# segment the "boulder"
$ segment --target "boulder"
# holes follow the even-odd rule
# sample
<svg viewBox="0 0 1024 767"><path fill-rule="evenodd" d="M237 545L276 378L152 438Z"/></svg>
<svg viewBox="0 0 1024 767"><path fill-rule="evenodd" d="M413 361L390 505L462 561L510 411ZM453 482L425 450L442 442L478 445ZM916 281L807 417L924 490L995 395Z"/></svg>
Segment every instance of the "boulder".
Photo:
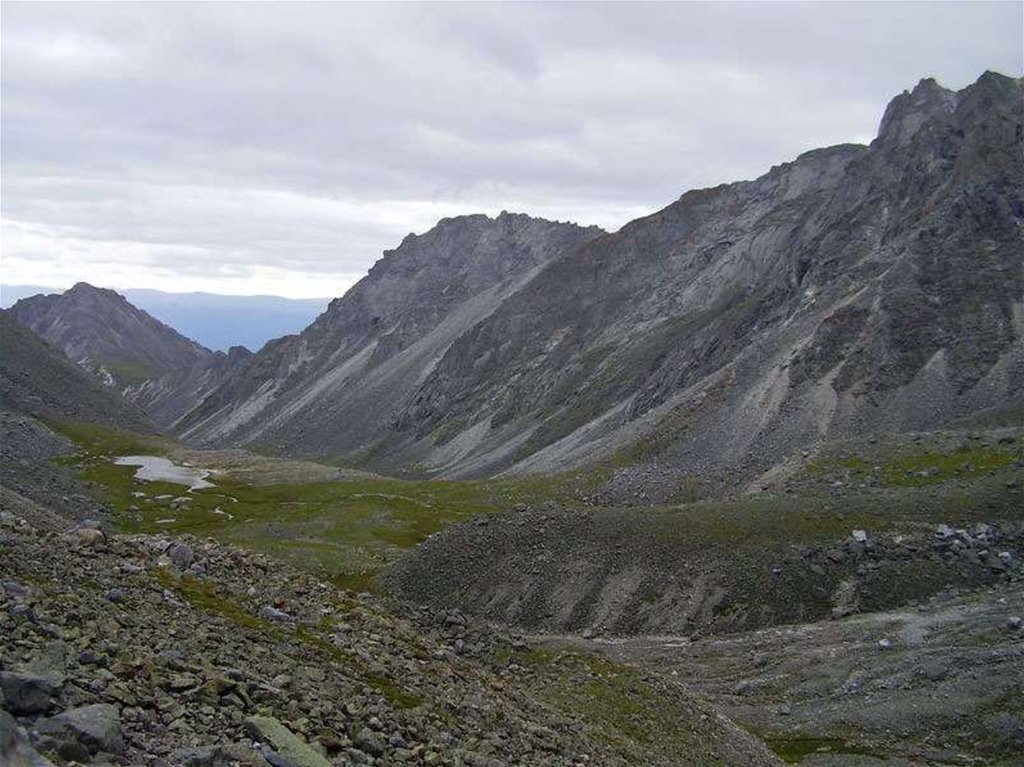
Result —
<svg viewBox="0 0 1024 767"><path fill-rule="evenodd" d="M124 752L124 744L121 721L117 707L109 704L93 704L69 710L50 718L40 720L36 724L36 730L42 735L49 736L58 741L77 742L87 747L90 753L105 752L116 754Z"/></svg>
<svg viewBox="0 0 1024 767"><path fill-rule="evenodd" d="M260 617L275 622L287 622L293 619L289 614L285 612L270 606L264 606L260 611Z"/></svg>
<svg viewBox="0 0 1024 767"><path fill-rule="evenodd" d="M218 767L225 763L225 753L220 745L202 747L180 748L173 750L169 756L171 763L180 767Z"/></svg>
<svg viewBox="0 0 1024 767"><path fill-rule="evenodd" d="M187 544L180 542L175 542L166 550L166 555L175 566L182 570L188 569L194 560L194 554L192 549Z"/></svg>
<svg viewBox="0 0 1024 767"><path fill-rule="evenodd" d="M0 708L0 763L7 767L54 767L52 762L41 755L31 746L24 731L10 714Z"/></svg>
<svg viewBox="0 0 1024 767"><path fill-rule="evenodd" d="M0 672L0 690L5 708L13 714L24 715L40 714L48 711L52 704L52 697L55 691L55 685L49 677L7 671L9 672Z"/></svg>
<svg viewBox="0 0 1024 767"><path fill-rule="evenodd" d="M267 716L250 716L245 722L247 728L254 739L269 746L276 752L296 767L331 767L330 762L307 743L291 731L275 718Z"/></svg>

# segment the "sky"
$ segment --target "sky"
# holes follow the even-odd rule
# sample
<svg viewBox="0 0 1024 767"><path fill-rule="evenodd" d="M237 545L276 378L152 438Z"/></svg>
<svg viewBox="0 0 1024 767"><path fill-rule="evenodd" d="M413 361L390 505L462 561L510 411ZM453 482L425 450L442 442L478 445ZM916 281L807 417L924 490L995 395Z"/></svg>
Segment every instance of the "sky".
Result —
<svg viewBox="0 0 1024 767"><path fill-rule="evenodd" d="M309 297L339 295L409 232L423 233L442 217L507 210L613 229L664 206L687 190L755 177L809 149L838 143L871 141L888 100L926 76L959 90L988 69L1021 76L1023 3L372 3L5 3L1 5L0 280L65 288L80 280L110 287Z"/></svg>

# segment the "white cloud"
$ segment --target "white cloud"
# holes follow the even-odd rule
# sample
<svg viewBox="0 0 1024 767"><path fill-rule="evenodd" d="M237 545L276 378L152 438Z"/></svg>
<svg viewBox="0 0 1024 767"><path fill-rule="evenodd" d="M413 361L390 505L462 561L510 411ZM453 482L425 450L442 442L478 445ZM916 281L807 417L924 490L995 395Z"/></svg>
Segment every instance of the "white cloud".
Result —
<svg viewBox="0 0 1024 767"><path fill-rule="evenodd" d="M35 4L4 2L2 34L3 279L7 282L104 281L116 287L167 287L168 280L219 291L323 295L325 285L347 285L410 231L424 231L442 216L507 209L612 228L661 207L689 188L752 177L817 145L870 139L888 99L926 75L960 88L988 68L1020 74L1022 5L1011 3L789 4L666 3L662 4Z"/></svg>

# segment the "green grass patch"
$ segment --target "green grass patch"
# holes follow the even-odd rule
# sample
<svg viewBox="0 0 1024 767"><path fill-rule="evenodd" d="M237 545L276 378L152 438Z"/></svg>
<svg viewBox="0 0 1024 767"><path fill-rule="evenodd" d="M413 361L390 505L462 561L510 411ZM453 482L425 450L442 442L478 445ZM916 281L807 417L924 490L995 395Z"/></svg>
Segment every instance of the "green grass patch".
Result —
<svg viewBox="0 0 1024 767"><path fill-rule="evenodd" d="M971 480L1008 468L1024 457L1021 437L1005 437L1000 440L973 440L961 435L952 435L944 439L934 438L931 443L918 445L911 441L890 444L859 446L843 445L841 449L847 453L837 455L827 450L804 469L807 475L820 478L834 476L856 483L868 483L883 487L922 487L941 484L953 480ZM852 450L860 454L849 455Z"/></svg>
<svg viewBox="0 0 1024 767"><path fill-rule="evenodd" d="M77 444L88 457L128 455L135 454L165 455L174 445L173 441L163 436L152 434L140 434L123 431L92 423L73 420L46 420L48 426Z"/></svg>
<svg viewBox="0 0 1024 767"><path fill-rule="evenodd" d="M644 677L637 669L589 653L545 648L508 652L508 660L530 668L528 683L536 697L562 713L583 722L592 735L628 756L630 763L649 764L652 754L664 759L677 759L680 754L688 754L694 764L704 764L703 754L710 750L704 739L706 712L679 688Z"/></svg>
<svg viewBox="0 0 1024 767"><path fill-rule="evenodd" d="M843 739L837 738L775 738L769 737L765 739L769 747L787 764L798 764L813 754L863 754L864 752L852 750Z"/></svg>
<svg viewBox="0 0 1024 767"><path fill-rule="evenodd" d="M374 590L374 576L408 549L449 526L486 513L510 509L519 504L539 505L553 501L565 506L575 504L584 475L480 481L410 480L369 475L327 482L251 484L224 476L213 476L216 487L189 492L184 485L162 482L143 482L134 478L136 467L116 465L111 458L128 454L171 455L177 445L167 438L125 433L89 424L63 422L58 429L79 445L81 453L63 460L76 466L82 479L92 484L112 510L114 521L126 533L192 534L211 537L267 553L316 573L340 586L359 591Z"/></svg>
<svg viewBox="0 0 1024 767"><path fill-rule="evenodd" d="M163 587L175 592L193 607L216 613L241 626L271 634L280 637L282 633L267 621L251 614L235 602L219 594L211 581L198 579L187 575L177 578L164 568L156 571L157 580Z"/></svg>
<svg viewBox="0 0 1024 767"><path fill-rule="evenodd" d="M106 362L101 365L117 380L126 384L137 384L158 376L160 371L148 364L141 362Z"/></svg>

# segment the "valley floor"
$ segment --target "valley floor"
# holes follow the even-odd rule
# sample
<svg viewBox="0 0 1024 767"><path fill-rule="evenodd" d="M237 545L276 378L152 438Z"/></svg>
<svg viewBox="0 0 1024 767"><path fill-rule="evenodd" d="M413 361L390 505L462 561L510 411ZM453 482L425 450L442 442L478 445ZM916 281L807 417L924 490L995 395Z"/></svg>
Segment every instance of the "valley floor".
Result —
<svg viewBox="0 0 1024 767"><path fill-rule="evenodd" d="M53 435L31 418L5 419L4 484L0 537L0 668L7 710L57 765L82 756L98 764L389 765L773 765L780 759L813 767L1016 766L1024 749L1022 590L1021 434L1013 430L922 435L896 445L838 445L819 451L759 498L644 508L594 508L593 475L457 482L409 481L236 451L192 452L166 439L62 421ZM141 482L112 459L125 454L159 455L209 471L215 487L195 490L166 482ZM396 572L425 590L415 606L371 593ZM67 720L91 715L124 742L99 742ZM646 621L686 631L612 630ZM501 626L501 604L524 607ZM307 761L272 761L286 753L303 753ZM18 704L27 683L37 697ZM5 756L23 747L7 740ZM850 533L868 529L867 544Z"/></svg>
<svg viewBox="0 0 1024 767"><path fill-rule="evenodd" d="M905 609L694 640L687 637L640 637L616 639L586 639L562 636L533 637L545 647L600 653L617 662L635 665L681 684L748 729L762 736L786 761L816 767L923 767L927 765L1019 765L1024 745L1024 592L1018 582L970 592L951 590Z"/></svg>

